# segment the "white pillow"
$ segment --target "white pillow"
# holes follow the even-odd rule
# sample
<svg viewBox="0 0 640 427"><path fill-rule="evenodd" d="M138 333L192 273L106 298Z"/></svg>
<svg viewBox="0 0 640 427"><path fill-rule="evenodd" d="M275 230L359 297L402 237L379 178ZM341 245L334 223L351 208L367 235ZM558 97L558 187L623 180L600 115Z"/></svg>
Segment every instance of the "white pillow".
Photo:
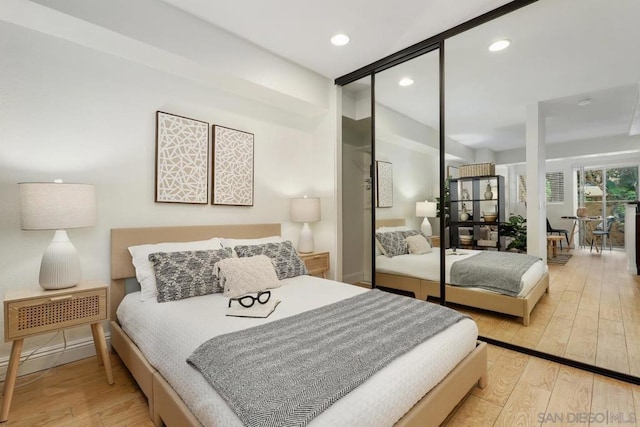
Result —
<svg viewBox="0 0 640 427"><path fill-rule="evenodd" d="M246 246L254 245L258 245L266 243L280 243L285 240L280 236L270 236L268 237L259 238L251 239L234 239L222 238L221 241L222 246L232 248L233 256L237 258L237 254L233 248L238 245L248 245Z"/></svg>
<svg viewBox="0 0 640 427"><path fill-rule="evenodd" d="M222 281L224 288L223 295L230 298L236 298L250 293L254 293L273 288L279 287L280 285L272 260L266 255L257 255L257 256L237 258L229 258L218 261L215 266L219 271L219 275Z"/></svg>
<svg viewBox="0 0 640 427"><path fill-rule="evenodd" d="M221 239L217 238L213 238L209 240L186 242L171 242L133 246L129 247L128 249L132 257L132 261L136 272L136 277L141 287L141 301L145 301L157 298L157 288L155 275L153 265L148 258L150 254L161 252L175 252L201 250L213 250L222 249Z"/></svg>
<svg viewBox="0 0 640 427"><path fill-rule="evenodd" d="M417 254L415 255L431 253L432 251L431 246L427 240L423 235L412 235L414 236L409 236L405 238L406 243L407 241L408 249L410 254Z"/></svg>

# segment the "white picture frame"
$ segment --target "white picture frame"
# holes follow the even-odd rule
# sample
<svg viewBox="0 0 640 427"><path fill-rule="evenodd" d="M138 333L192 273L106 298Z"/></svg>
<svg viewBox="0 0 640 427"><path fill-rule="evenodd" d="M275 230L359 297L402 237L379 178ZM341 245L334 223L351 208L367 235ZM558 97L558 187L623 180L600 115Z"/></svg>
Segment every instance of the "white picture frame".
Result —
<svg viewBox="0 0 640 427"><path fill-rule="evenodd" d="M393 167L391 162L381 161L376 160L376 206L381 208L388 207L393 207Z"/></svg>

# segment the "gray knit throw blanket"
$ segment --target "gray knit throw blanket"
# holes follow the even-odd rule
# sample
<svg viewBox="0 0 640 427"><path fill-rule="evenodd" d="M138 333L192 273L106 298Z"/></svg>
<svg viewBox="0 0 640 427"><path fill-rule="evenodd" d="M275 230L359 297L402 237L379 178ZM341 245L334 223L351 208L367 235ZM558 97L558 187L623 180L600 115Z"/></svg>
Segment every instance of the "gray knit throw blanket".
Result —
<svg viewBox="0 0 640 427"><path fill-rule="evenodd" d="M342 301L259 326L212 338L200 346L188 357L187 362L200 371L247 426L304 426L319 414L396 358L465 317L459 313L438 305L377 290L373 290Z"/></svg>
<svg viewBox="0 0 640 427"><path fill-rule="evenodd" d="M524 273L536 262L541 258L531 255L507 252L485 251L468 258L457 261L452 265L450 278L451 284L463 287L478 287L510 296L517 296L522 289L521 279Z"/></svg>

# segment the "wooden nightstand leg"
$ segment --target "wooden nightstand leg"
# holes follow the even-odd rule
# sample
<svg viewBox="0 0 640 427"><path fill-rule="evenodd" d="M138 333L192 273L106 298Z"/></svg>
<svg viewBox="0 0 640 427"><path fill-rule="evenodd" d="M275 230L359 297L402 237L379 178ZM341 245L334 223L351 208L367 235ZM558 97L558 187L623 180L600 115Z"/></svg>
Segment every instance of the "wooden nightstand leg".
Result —
<svg viewBox="0 0 640 427"><path fill-rule="evenodd" d="M17 339L13 341L11 353L7 371L5 381L3 394L4 394L0 416L0 422L4 422L7 421L15 384L19 363L24 341L23 339Z"/></svg>
<svg viewBox="0 0 640 427"><path fill-rule="evenodd" d="M100 322L91 324L91 326L94 342L96 348L96 352L98 359L104 366L108 384L114 384L112 369L108 352L107 350L106 341L102 325Z"/></svg>
<svg viewBox="0 0 640 427"><path fill-rule="evenodd" d="M103 366L104 364L101 351L100 352L99 342L101 341L100 337L97 332L97 328L93 326L96 324L91 324L91 328L93 339L94 344L96 351L96 355L98 362L99 366Z"/></svg>

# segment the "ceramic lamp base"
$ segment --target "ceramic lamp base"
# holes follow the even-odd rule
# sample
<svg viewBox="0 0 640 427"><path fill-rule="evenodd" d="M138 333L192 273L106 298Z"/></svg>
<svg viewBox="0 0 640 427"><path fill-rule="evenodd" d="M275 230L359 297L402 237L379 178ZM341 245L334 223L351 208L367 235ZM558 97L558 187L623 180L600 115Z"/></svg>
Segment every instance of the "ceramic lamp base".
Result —
<svg viewBox="0 0 640 427"><path fill-rule="evenodd" d="M298 252L303 253L312 253L314 250L314 242L313 235L308 223L304 223L304 224L300 232L298 246Z"/></svg>
<svg viewBox="0 0 640 427"><path fill-rule="evenodd" d="M40 271L39 282L41 287L48 290L53 289L61 289L76 286L80 281L81 275L79 259L77 251L72 243L71 243L65 230L57 230L51 242L43 254Z"/></svg>
<svg viewBox="0 0 640 427"><path fill-rule="evenodd" d="M421 225L421 230L424 235L428 237L432 236L433 233L431 225L428 218L426 217L425 217Z"/></svg>

